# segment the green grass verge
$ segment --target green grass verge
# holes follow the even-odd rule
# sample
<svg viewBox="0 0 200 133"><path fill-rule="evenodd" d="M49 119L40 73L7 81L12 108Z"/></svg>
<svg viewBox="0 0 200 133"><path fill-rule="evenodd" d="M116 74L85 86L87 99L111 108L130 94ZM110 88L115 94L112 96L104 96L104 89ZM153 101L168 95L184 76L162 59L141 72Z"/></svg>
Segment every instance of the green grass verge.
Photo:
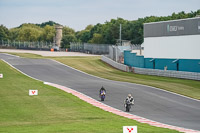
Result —
<svg viewBox="0 0 200 133"><path fill-rule="evenodd" d="M147 124L143 124L139 123L134 120L129 119L104 111L85 102L72 95L65 92L56 88L46 85L39 81L34 80L22 74L5 63L0 60L0 73L4 73L4 78L0 80L0 132L7 133L78 133L104 133L102 132L111 133L122 133L122 126L129 125L134 125L138 126L138 133L176 133L177 131L161 128L150 126ZM29 89L35 89L39 90L39 96L29 96L28 93Z"/></svg>
<svg viewBox="0 0 200 133"><path fill-rule="evenodd" d="M127 72L123 72L112 67L105 63L101 61L100 56L92 57L45 57L38 55L31 54L11 53L13 54L24 57L31 58L49 58L54 59L65 64L85 72L93 75L108 79L113 80L128 82L142 84L151 86L159 88L166 90L183 95L193 98L198 99L200 99L200 81L182 79L163 77L146 75L136 74L131 73Z"/></svg>

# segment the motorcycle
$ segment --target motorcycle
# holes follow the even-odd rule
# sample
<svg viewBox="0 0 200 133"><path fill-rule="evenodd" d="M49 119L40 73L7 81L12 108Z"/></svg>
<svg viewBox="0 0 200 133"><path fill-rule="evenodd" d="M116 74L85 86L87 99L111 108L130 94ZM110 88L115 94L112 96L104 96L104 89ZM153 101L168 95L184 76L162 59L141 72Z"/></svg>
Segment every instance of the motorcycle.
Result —
<svg viewBox="0 0 200 133"><path fill-rule="evenodd" d="M105 91L102 91L100 95L101 101L104 101L105 97Z"/></svg>

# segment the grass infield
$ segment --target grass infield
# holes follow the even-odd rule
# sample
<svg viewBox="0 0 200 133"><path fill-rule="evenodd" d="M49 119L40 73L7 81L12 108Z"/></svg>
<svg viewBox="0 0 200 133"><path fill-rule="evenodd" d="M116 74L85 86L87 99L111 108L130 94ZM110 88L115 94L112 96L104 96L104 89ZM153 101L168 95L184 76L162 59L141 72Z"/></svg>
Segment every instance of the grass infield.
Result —
<svg viewBox="0 0 200 133"><path fill-rule="evenodd" d="M0 73L4 73L4 77L0 81L0 132L7 133L78 133L104 133L102 132L111 133L122 133L122 126L138 126L138 133L176 133L177 131L167 129L163 128L154 127L147 124L143 124L138 122L134 120L129 119L104 111L85 102L74 96L56 88L46 85L39 81L34 80L22 74L2 61L0 59ZM36 89L40 92L38 96L28 96L29 89ZM107 66L98 59L96 63Z"/></svg>

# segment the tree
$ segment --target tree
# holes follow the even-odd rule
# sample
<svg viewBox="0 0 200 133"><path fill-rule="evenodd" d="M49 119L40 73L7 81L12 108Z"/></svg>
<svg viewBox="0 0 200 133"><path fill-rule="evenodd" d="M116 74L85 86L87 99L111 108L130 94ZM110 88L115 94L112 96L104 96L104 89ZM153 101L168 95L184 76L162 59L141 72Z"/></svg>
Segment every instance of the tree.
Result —
<svg viewBox="0 0 200 133"><path fill-rule="evenodd" d="M83 30L81 31L76 33L76 37L80 39L78 40L82 42L87 42L91 39L90 35L90 31L88 30Z"/></svg>
<svg viewBox="0 0 200 133"><path fill-rule="evenodd" d="M54 26L47 25L43 28L43 32L42 39L43 41L52 42L53 42L53 39L55 35L55 30Z"/></svg>
<svg viewBox="0 0 200 133"><path fill-rule="evenodd" d="M19 34L18 39L21 41L39 41L40 39L41 34L42 36L42 31L36 29L31 27L22 27L20 31L19 30Z"/></svg>
<svg viewBox="0 0 200 133"><path fill-rule="evenodd" d="M59 25L59 24L53 21L47 21L49 22L45 22L41 24L35 24L38 26L42 28L48 25L50 26Z"/></svg>
<svg viewBox="0 0 200 133"><path fill-rule="evenodd" d="M75 30L69 27L65 26L64 26L62 30L63 37L65 35L71 34L75 34Z"/></svg>
<svg viewBox="0 0 200 133"><path fill-rule="evenodd" d="M61 45L62 48L69 48L70 46L70 42L76 42L77 40L76 36L75 35L75 30L66 26L64 26L62 32L63 30L62 35L63 35Z"/></svg>
<svg viewBox="0 0 200 133"><path fill-rule="evenodd" d="M70 42L76 42L77 40L75 36L76 35L70 34L66 35L64 35L62 39L61 47L64 48L69 48L70 46Z"/></svg>
<svg viewBox="0 0 200 133"><path fill-rule="evenodd" d="M8 40L9 38L9 31L5 26L1 25L0 26L0 40Z"/></svg>
<svg viewBox="0 0 200 133"><path fill-rule="evenodd" d="M101 34L95 33L94 32L93 38L88 42L92 43L99 44L103 43L103 36Z"/></svg>
<svg viewBox="0 0 200 133"><path fill-rule="evenodd" d="M18 41L18 38L20 29L18 28L13 28L9 30L10 34L10 38L12 41L16 40L14 41Z"/></svg>
<svg viewBox="0 0 200 133"><path fill-rule="evenodd" d="M90 24L91 25L88 25L85 29L85 30L90 31L94 26Z"/></svg>

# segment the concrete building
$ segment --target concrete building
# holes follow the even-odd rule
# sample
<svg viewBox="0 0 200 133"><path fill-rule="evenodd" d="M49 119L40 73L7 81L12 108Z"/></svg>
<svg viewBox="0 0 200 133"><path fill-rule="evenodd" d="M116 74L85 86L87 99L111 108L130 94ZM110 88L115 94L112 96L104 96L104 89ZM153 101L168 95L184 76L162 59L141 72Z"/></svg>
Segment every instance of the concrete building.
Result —
<svg viewBox="0 0 200 133"><path fill-rule="evenodd" d="M176 20L159 22L149 23L144 23L144 56L138 56L130 51L124 51L124 64L134 67L147 68L153 69L170 70L183 71L196 72L200 72L200 16L195 18L184 19Z"/></svg>
<svg viewBox="0 0 200 133"><path fill-rule="evenodd" d="M167 21L151 23L145 23L144 26L144 57L147 58L167 58L188 59L200 59L200 17L195 17L197 18L192 18L186 19Z"/></svg>

